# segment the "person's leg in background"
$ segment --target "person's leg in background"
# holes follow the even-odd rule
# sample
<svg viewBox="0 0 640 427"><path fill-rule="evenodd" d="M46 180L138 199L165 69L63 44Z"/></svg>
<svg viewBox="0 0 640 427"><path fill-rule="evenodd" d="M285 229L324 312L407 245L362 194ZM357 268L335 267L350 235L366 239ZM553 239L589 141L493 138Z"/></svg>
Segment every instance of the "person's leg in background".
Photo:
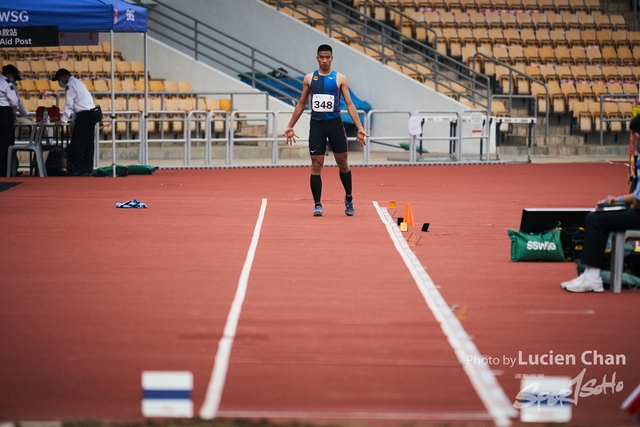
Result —
<svg viewBox="0 0 640 427"><path fill-rule="evenodd" d="M87 172L89 175L93 172L94 166L95 144L95 124L91 126L89 132L90 136L87 137L87 146L85 154L85 163L87 168Z"/></svg>
<svg viewBox="0 0 640 427"><path fill-rule="evenodd" d="M573 280L561 283L561 287L566 290L572 292L603 292L603 287L600 272L602 265L604 253L610 232L623 231L630 229L640 229L640 210L632 209L624 211L596 212L589 213L585 220L585 237L581 259L586 268L582 274Z"/></svg>
<svg viewBox="0 0 640 427"><path fill-rule="evenodd" d="M13 127L14 117L12 107L0 107L0 177L7 177L7 170L8 148L12 145L14 145L15 136L14 125Z"/></svg>
<svg viewBox="0 0 640 427"><path fill-rule="evenodd" d="M84 175L89 174L89 168L86 159L86 155L89 145L93 146L93 126L89 112L82 112L77 114L72 133L71 141L67 149L69 168L70 175ZM91 159L91 165L94 159Z"/></svg>

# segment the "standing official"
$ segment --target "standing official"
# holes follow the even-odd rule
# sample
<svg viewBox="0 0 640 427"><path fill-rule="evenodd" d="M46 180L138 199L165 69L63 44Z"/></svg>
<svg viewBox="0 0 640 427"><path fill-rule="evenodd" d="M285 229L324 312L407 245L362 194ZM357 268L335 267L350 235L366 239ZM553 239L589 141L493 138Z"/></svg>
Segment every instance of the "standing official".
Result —
<svg viewBox="0 0 640 427"><path fill-rule="evenodd" d="M0 177L7 177L7 171L8 150L10 146L14 145L15 140L14 121L20 104L15 85L7 76L0 79Z"/></svg>
<svg viewBox="0 0 640 427"><path fill-rule="evenodd" d="M19 102L17 112L21 117L30 118L30 114L25 108L20 101L19 95L19 91L17 81L22 80L18 69L13 65L5 65L2 69L2 74L9 82L13 84L15 92Z"/></svg>
<svg viewBox="0 0 640 427"><path fill-rule="evenodd" d="M31 122L30 114L23 105L20 100L19 88L16 82L22 80L18 69L13 65L8 64L2 67L2 73L5 79L7 79L12 85L17 98L18 98L17 117L15 121L19 123L26 124ZM17 159L14 155L14 167L17 171L18 165ZM15 130L13 133L13 141L12 146L15 141ZM20 120L24 120L21 123ZM0 175L1 177L6 175Z"/></svg>
<svg viewBox="0 0 640 427"><path fill-rule="evenodd" d="M71 75L67 69L61 68L56 73L52 80L57 81L60 86L65 89L66 99L60 121L56 121L57 126L68 122L72 114L74 115L73 131L70 143L66 150L70 174L83 176L90 175L93 169L94 146L96 117L96 108L92 95L82 82Z"/></svg>

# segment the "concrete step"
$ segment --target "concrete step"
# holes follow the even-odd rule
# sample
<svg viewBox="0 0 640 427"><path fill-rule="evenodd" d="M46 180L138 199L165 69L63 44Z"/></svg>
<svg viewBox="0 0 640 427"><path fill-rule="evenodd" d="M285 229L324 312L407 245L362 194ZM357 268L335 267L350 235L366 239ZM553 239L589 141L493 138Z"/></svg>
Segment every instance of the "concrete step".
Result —
<svg viewBox="0 0 640 427"><path fill-rule="evenodd" d="M510 135L519 136L527 136L529 127L528 124L512 124L509 132L505 132L503 128L504 136ZM570 134L570 128L565 126L549 126L549 136L564 136ZM536 126L537 136L545 135L546 130L545 126Z"/></svg>
<svg viewBox="0 0 640 427"><path fill-rule="evenodd" d="M623 1L609 0L607 2L605 13L612 14L621 14L625 12L632 12L632 4L627 0ZM626 21L629 23L633 22L632 21ZM633 17L631 15L631 20Z"/></svg>
<svg viewBox="0 0 640 427"><path fill-rule="evenodd" d="M539 147L577 146L584 145L584 137L579 135L572 135L560 134L547 137L538 135L533 145ZM500 146L526 146L528 143L528 136L524 135L508 135L500 141Z"/></svg>
<svg viewBox="0 0 640 427"><path fill-rule="evenodd" d="M240 127L236 135L243 137L263 137L268 136L267 127L266 125L252 124L251 125L243 123Z"/></svg>
<svg viewBox="0 0 640 427"><path fill-rule="evenodd" d="M184 158L184 148L182 144L176 144L172 146L166 146L162 148L154 144L150 144L149 151L149 161L152 165L154 160L180 160ZM264 146L234 146L233 157L237 159L270 159L272 154L272 148ZM278 146L279 158L284 159L299 159L303 160L308 159L308 147ZM139 151L137 146L127 147L122 147L118 146L116 152L117 156L117 160L137 160ZM212 158L217 159L224 159L226 154L226 146L211 146ZM204 159L204 146L192 147L191 152L191 157L193 160L200 159ZM111 160L111 147L100 146L100 160ZM28 162L28 158L25 157L21 162Z"/></svg>
<svg viewBox="0 0 640 427"><path fill-rule="evenodd" d="M533 156L619 156L623 156L627 155L628 146L623 146L578 145L580 146L549 146L531 147L531 154ZM527 156L527 146L501 146L498 151L500 155L517 156Z"/></svg>
<svg viewBox="0 0 640 427"><path fill-rule="evenodd" d="M557 115L549 115L549 126L564 126L568 127L572 125L572 118L569 114ZM539 114L538 117L537 125L544 128L546 125L546 118L544 114Z"/></svg>
<svg viewBox="0 0 640 427"><path fill-rule="evenodd" d="M511 116L514 117L528 117L530 116L530 112L528 108L515 108L512 106L511 112Z"/></svg>

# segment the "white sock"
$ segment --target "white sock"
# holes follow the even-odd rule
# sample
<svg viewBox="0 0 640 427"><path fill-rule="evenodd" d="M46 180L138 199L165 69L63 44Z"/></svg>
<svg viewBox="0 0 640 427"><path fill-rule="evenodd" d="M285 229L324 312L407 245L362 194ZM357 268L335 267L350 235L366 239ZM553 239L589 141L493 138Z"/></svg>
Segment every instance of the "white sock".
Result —
<svg viewBox="0 0 640 427"><path fill-rule="evenodd" d="M583 274L588 278L596 281L600 279L600 269L598 268L590 267L586 267L586 268Z"/></svg>

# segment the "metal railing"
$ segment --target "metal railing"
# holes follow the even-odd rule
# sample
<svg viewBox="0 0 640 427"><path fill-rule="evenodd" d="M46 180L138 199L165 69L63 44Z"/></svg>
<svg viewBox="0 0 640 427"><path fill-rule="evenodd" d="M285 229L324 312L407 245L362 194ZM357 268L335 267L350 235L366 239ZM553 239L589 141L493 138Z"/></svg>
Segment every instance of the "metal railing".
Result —
<svg viewBox="0 0 640 427"><path fill-rule="evenodd" d="M627 117L605 118L604 113L604 102L612 101L615 102L624 102L626 101L617 101L619 100L628 99L627 103L628 102L634 104L637 100L637 95L625 94L605 94L607 95L602 95L598 98L599 106L599 116L600 130L599 128L600 145L603 146L604 144L604 128L606 123L619 122L626 123L631 121L631 117Z"/></svg>
<svg viewBox="0 0 640 427"><path fill-rule="evenodd" d="M532 82L541 85L545 91L545 136L549 136L549 122L550 98L548 86L543 82L530 76L511 66L481 52L477 52L473 55L472 60L473 68L476 69L478 56L486 61L492 62L496 67L500 66L504 67L508 70L509 88L510 92L508 94L492 95L492 98L500 97L508 99L508 112L510 116L512 112L511 107L512 99L524 97L521 95L517 95L510 93L513 91L515 82L513 78L514 73L529 81L529 87L532 88ZM533 96L535 101L533 106L534 110L534 117L538 118L537 98ZM496 84L499 83L496 77ZM533 95L526 95L527 98Z"/></svg>
<svg viewBox="0 0 640 427"><path fill-rule="evenodd" d="M289 116L291 111L255 110L239 110L232 113L222 110L193 110L188 112L182 111L160 111L145 119L139 111L106 111L102 125L107 127L99 132L111 131L109 127L137 123L140 129L146 129L149 124L173 121L180 128L178 137L162 138L159 132L151 134L152 138L125 138L115 141L116 149L115 160L126 158L121 150L132 145L138 145L137 162L141 164L149 164L149 152L151 148L166 150L161 154L165 159L169 159L165 151L170 147L178 148L180 155L170 167L227 167L252 165L275 166L281 164L282 153L286 146L286 138L277 131L278 118L283 115ZM394 147L397 154L402 154L401 158L389 159L383 164L461 163L471 161L490 162L492 157L489 129L489 121L483 110L468 109L460 112L450 111L445 112L396 110L385 110L357 111L358 115L363 115L363 125L370 136L367 145L360 151L355 151L350 154L360 160L354 160L351 164L381 164L372 161L372 146L378 144ZM450 130L430 135L412 134L408 131L393 135L377 135L371 125L374 117L383 115L399 115L408 121L416 118L428 122L448 122ZM237 132L245 123L263 121L267 124L262 135L243 135ZM236 159L234 154L240 147L257 155L248 159ZM469 147L469 141L479 142L479 149L476 155ZM308 165L306 154L299 162L286 161L290 165ZM297 145L305 153L307 137L303 136L297 141L304 143ZM96 140L97 147L111 145L111 140ZM389 144L389 142L409 141L408 150L400 144ZM95 164L99 164L100 150L96 150ZM199 156L194 156L194 147L200 147ZM349 137L348 142L354 142L356 137ZM306 117L311 112L307 110L303 113ZM471 132L466 127L469 123L472 127ZM498 161L497 150L494 161Z"/></svg>
<svg viewBox="0 0 640 427"><path fill-rule="evenodd" d="M245 92L177 92L159 91L157 92L149 92L149 100L158 99L160 105L149 105L148 113L152 116L156 116L161 115L166 118L159 120L155 119L151 122L176 121L166 113L167 109L168 99L184 98L189 97L194 98L195 106L195 110L207 110L205 103L207 97L215 97L218 99L230 99L230 111L236 110L236 102L239 98L246 97L255 97L264 99L264 105L265 109L269 109L269 96L267 93ZM120 98L124 98L124 103L121 109L115 109L115 114L122 115L126 115L128 111L137 111L132 106L131 99L137 98L140 112L142 109L139 103L143 102L143 92L131 92L119 91L115 93L116 99ZM92 92L96 104L104 104L110 108L103 108L103 110L111 110L110 92ZM60 97L64 96L64 92L59 92L55 94L55 105L60 106ZM127 126L125 138L129 138L130 132L130 126ZM179 115L189 113L186 110L178 110L177 114ZM160 132L160 137L164 139L164 127Z"/></svg>
<svg viewBox="0 0 640 427"><path fill-rule="evenodd" d="M107 154L101 147L112 146L113 150L109 157L110 163L126 163L135 157L138 164L155 164L154 160L161 162L157 166L174 168L179 167L239 167L288 165L293 166L308 166L307 135L300 136L297 146L287 146L285 137L278 131L278 124L284 116L289 117L292 111L256 110L241 110L230 112L224 110L158 111L146 118L137 110L113 111L105 110L102 126L96 133L95 165L100 165L100 154ZM486 116L483 110L468 109L463 111L430 111L384 110L357 111L368 134L367 143L362 149L350 150L350 164L355 165L399 164L404 165L427 164L451 164L500 162L497 144L491 142L496 139L491 133L491 118ZM411 133L409 129L390 134L376 133L372 126L374 117L397 115L403 121L422 120L421 129L429 122L430 134ZM99 134L111 134L111 127L129 126L136 123L140 131L137 135L119 139L113 145L110 139L99 140ZM162 137L158 131L149 134L150 138L141 138L140 134L151 125L170 122L179 125L180 131L172 130L178 136ZM248 122L254 123L262 121L266 123L260 134L243 134L238 131ZM393 150L372 150L375 145L392 147ZM389 156L384 161L379 158L380 151ZM356 137L349 137L348 141L354 144ZM235 153L241 153L245 158L237 158ZM439 121L443 125L439 130L436 125ZM308 118L310 111L302 113Z"/></svg>
<svg viewBox="0 0 640 427"><path fill-rule="evenodd" d="M140 133L138 131L138 137L134 138L130 135L129 130L132 123L136 122L142 131L146 123L143 114L139 111L111 111L107 110L102 112L104 116L101 124L96 128L95 139L96 149L94 153L94 164L99 166L100 156L99 145L112 145L112 140L101 140L99 135L103 132L108 133L110 136L112 127L117 127L119 122L126 126L126 137L115 141L116 145L138 145L138 164L148 164L148 159L145 155L147 148L140 137ZM116 158L112 159L112 163L116 163L117 156L111 154ZM117 148L114 146L113 154L117 152Z"/></svg>

